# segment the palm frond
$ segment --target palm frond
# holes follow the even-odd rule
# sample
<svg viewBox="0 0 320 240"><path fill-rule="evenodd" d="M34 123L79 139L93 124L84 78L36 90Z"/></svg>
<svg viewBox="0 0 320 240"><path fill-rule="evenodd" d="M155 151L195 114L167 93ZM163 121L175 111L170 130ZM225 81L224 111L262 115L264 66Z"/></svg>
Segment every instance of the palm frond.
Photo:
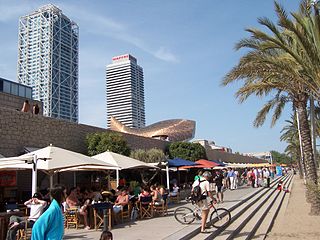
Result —
<svg viewBox="0 0 320 240"><path fill-rule="evenodd" d="M276 123L277 121L280 117L284 107L287 102L287 98L284 96L280 96L278 100L277 104L275 108L274 113L272 117L271 126L272 128Z"/></svg>
<svg viewBox="0 0 320 240"><path fill-rule="evenodd" d="M266 119L267 114L268 114L273 107L275 103L273 102L275 101L272 100L268 101L258 113L255 119L253 124L255 128L256 127L259 127L263 125Z"/></svg>

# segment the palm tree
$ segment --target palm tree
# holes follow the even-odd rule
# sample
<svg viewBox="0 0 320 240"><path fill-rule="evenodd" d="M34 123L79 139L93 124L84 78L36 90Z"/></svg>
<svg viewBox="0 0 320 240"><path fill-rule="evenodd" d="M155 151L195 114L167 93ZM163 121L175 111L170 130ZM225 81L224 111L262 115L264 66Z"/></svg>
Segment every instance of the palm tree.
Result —
<svg viewBox="0 0 320 240"><path fill-rule="evenodd" d="M311 166L314 164L307 110L308 92L302 82L303 75L297 71L298 65L289 59L282 50L268 50L260 51L258 42L254 49L241 58L239 64L230 71L223 80L222 84L227 85L239 79L244 79L244 84L236 93L236 97L242 102L253 94L260 97L269 96L274 94L273 98L267 102L259 112L254 122L255 127L261 126L265 121L267 114L273 109L275 109L272 119L271 126L273 126L279 118L285 105L289 102L293 104L293 108L296 109L299 122L299 126L301 135L301 139L305 162ZM317 183L316 171L312 172L310 168L306 167L306 172L307 178ZM238 45L239 48L243 48L242 41Z"/></svg>
<svg viewBox="0 0 320 240"><path fill-rule="evenodd" d="M285 153L295 160L295 161L299 166L299 172L301 179L303 176L303 172L304 166L302 166L302 162L300 161L301 157L299 137L297 123L296 119L293 114L292 116L291 114L291 120L286 120L287 125L281 130L282 135L281 135L279 140L284 141L288 144L285 150Z"/></svg>
<svg viewBox="0 0 320 240"><path fill-rule="evenodd" d="M241 58L239 62L225 77L222 83L225 86L235 81L240 80L244 81L243 85L236 93L236 97L242 102L246 100L249 96L254 95L261 97L271 96L272 97L259 112L254 122L254 126L259 127L265 122L266 116L274 107L274 112L271 125L273 126L279 118L286 103L291 102L296 110L302 150L307 180L317 185L318 183L316 168L314 163L310 132L307 111L307 103L310 93L314 95L317 99L320 99L316 79L314 75L317 71L310 59L311 54L309 50L302 47L309 46L305 43L304 36L300 34L308 29L299 32L301 29L299 20L308 22L304 2L300 5L301 9L300 15L296 14L292 14L295 20L291 21L284 10L279 4L275 3L275 6L279 21L278 26L266 18L260 18L259 23L271 30L272 36L257 29L246 29L253 35L249 38L243 39L236 45L236 49L247 48L251 50ZM320 202L318 198L312 206L312 212L320 214ZM312 56L314 61L316 61L317 57ZM320 70L320 60L317 65ZM311 44L314 50L316 48ZM318 52L320 56L320 48Z"/></svg>

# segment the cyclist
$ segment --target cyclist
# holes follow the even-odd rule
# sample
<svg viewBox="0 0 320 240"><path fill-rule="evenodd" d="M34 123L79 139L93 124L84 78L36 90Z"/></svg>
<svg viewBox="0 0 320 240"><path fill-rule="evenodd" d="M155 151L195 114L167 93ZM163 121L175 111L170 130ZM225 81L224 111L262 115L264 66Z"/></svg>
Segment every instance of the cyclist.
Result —
<svg viewBox="0 0 320 240"><path fill-rule="evenodd" d="M205 229L207 218L209 213L209 209L210 209L208 205L207 197L209 197L214 201L212 202L216 203L216 200L212 195L209 188L209 181L208 181L211 177L212 176L210 172L206 171L205 171L199 179L195 180L192 186L192 190L195 186L198 186L199 185L201 189L201 194L203 195L202 199L197 202L197 204L202 211L201 218L202 216L201 225L201 232L204 233L205 233Z"/></svg>

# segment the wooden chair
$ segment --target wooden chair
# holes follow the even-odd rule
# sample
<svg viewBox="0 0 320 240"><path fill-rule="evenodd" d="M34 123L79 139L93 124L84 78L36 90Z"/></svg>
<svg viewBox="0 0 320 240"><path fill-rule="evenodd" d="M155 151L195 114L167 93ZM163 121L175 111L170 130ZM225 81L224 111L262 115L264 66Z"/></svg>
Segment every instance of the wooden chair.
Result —
<svg viewBox="0 0 320 240"><path fill-rule="evenodd" d="M130 219L131 215L132 205L130 202L127 205L123 206L123 207L120 213L121 215L121 220L123 223L124 219Z"/></svg>
<svg viewBox="0 0 320 240"><path fill-rule="evenodd" d="M32 231L32 227L28 227L27 220L28 222L28 217L30 214L30 208L29 208L24 205L20 207L19 206L20 211L24 212L25 214L25 219L24 221L26 222L25 227L24 229L19 229L17 236L17 238L18 240L25 239L23 240L31 239Z"/></svg>
<svg viewBox="0 0 320 240"><path fill-rule="evenodd" d="M111 230L112 224L112 204L107 202L102 202L104 203L97 203L92 205L94 218L94 226L95 230L96 230L101 227L101 226L104 222L103 215L103 210L106 209L107 209L108 223L108 229Z"/></svg>
<svg viewBox="0 0 320 240"><path fill-rule="evenodd" d="M78 229L79 221L79 212L77 208L67 208L65 212L65 224L67 229L69 229L69 226L73 226L77 229Z"/></svg>
<svg viewBox="0 0 320 240"><path fill-rule="evenodd" d="M162 199L161 203L157 202L152 202L152 205L153 215L157 214L163 216L167 214L167 208L168 210L167 203L167 199L168 195L167 194L163 196L162 195Z"/></svg>
<svg viewBox="0 0 320 240"><path fill-rule="evenodd" d="M165 215L169 214L168 213L168 206L169 198L169 194L164 194L163 196L165 211Z"/></svg>
<svg viewBox="0 0 320 240"><path fill-rule="evenodd" d="M100 228L103 223L103 216L100 212L99 214L99 210L95 208L93 209L94 221L94 226L95 230L99 230L97 229Z"/></svg>
<svg viewBox="0 0 320 240"><path fill-rule="evenodd" d="M177 192L177 195L173 196L170 195L169 198L170 203L179 203L180 201L180 192Z"/></svg>
<svg viewBox="0 0 320 240"><path fill-rule="evenodd" d="M25 217L25 223L26 221L25 228L21 229L20 228L17 235L17 239L20 240L24 239L23 240L31 239L32 231L32 227L28 227L28 222L27 224L28 218L29 217Z"/></svg>
<svg viewBox="0 0 320 240"><path fill-rule="evenodd" d="M144 197L140 197L139 206L140 215L140 219L147 218L152 218L153 216L152 200L152 196L148 196Z"/></svg>

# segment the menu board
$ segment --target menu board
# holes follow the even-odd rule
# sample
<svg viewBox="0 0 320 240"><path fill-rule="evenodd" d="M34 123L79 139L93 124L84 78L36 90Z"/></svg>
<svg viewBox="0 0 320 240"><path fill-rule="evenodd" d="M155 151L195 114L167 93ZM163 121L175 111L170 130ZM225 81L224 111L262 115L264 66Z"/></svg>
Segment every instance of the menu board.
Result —
<svg viewBox="0 0 320 240"><path fill-rule="evenodd" d="M5 187L16 186L17 182L17 176L16 171L0 171L0 185L1 187Z"/></svg>

